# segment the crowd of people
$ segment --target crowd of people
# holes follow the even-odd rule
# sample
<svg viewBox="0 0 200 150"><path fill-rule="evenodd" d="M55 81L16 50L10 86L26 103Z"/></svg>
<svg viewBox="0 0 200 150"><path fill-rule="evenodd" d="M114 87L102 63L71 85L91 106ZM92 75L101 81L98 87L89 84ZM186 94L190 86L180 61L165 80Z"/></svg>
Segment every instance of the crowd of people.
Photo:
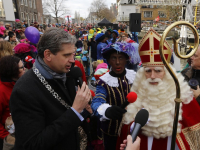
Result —
<svg viewBox="0 0 200 150"><path fill-rule="evenodd" d="M126 148L126 150L166 150L170 148L173 125L175 103L176 89L174 82L161 60L159 52L159 47L160 35L151 28L139 43L137 38L138 33L134 32L130 34L126 33L126 26L119 23L119 30L103 27L96 27L92 24L83 25L67 24L40 25L36 22L28 26L26 21L22 22L17 18L14 31L11 25L0 22L0 150L27 150L31 149L44 150L117 150ZM200 112L200 91L199 87L200 83L200 45L197 51L188 61L187 67L180 73L175 73L180 82L182 103L180 109L178 126L177 131L176 150L183 150L198 149L200 138L200 118L198 115ZM132 143L131 132L137 112L143 108L149 111L149 118L148 122L141 130L136 141ZM26 30L30 27L35 27L40 35L39 43L32 43L28 36L26 36ZM165 41L164 45L165 57L168 63L173 62L172 52L169 44ZM123 105L127 100L127 96L131 92L137 93L137 101L124 107ZM79 81L75 76L77 76L79 71L81 72ZM171 66L175 72L177 71Z"/></svg>

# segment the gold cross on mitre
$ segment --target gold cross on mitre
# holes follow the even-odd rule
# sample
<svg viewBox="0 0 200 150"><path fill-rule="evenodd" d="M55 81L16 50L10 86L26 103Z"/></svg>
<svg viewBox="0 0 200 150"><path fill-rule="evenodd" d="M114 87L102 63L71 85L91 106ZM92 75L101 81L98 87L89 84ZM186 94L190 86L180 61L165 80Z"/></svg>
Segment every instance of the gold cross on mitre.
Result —
<svg viewBox="0 0 200 150"><path fill-rule="evenodd" d="M161 37L156 31L151 28L147 33L142 39L139 45L139 53L142 61L142 65L145 66L163 66L163 63L160 56L159 49L159 44ZM167 61L169 64L171 57L172 53L169 45L165 40L164 45L164 54Z"/></svg>

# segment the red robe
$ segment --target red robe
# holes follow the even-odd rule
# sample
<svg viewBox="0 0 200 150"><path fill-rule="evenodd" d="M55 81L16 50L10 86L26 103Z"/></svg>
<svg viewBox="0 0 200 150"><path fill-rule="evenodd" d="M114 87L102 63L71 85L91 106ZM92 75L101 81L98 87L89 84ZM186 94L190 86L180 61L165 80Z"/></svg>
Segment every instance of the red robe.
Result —
<svg viewBox="0 0 200 150"><path fill-rule="evenodd" d="M177 134L176 143L178 146L180 150L193 150L191 149L197 150L198 145L200 148L200 137L198 136L200 133L200 107L196 100L194 99L188 104L183 104L182 107L183 112L182 116L182 120L179 122L182 124L182 128L181 133ZM168 137L164 138L157 139L155 137L153 140L152 149L150 150L167 150ZM130 131L130 124L128 125L123 125L121 132L121 134L118 138L116 149L119 150L120 146L120 145L127 136ZM139 135L139 136L141 139L140 149L143 150L148 150L148 137L144 135L140 134Z"/></svg>

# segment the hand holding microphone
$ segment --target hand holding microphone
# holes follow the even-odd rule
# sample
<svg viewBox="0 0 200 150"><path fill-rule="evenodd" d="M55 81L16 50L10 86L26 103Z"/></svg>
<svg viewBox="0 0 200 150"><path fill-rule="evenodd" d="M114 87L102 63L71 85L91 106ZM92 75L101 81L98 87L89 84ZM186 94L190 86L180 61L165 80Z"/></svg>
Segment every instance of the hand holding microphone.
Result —
<svg viewBox="0 0 200 150"><path fill-rule="evenodd" d="M74 102L72 107L78 112L80 113L86 106L89 102L91 98L91 94L90 90L86 84L87 83L83 82L81 78L82 74L81 69L78 67L73 67L67 75L68 76L72 77L73 78L77 81L78 85L78 88Z"/></svg>
<svg viewBox="0 0 200 150"><path fill-rule="evenodd" d="M135 92L131 92L127 95L126 99L127 97L127 101L125 102L120 106L116 106L114 105L106 109L105 114L105 115L107 118L115 120L120 119L122 118L123 114L127 112L125 109L128 104L131 103L135 102L137 98L137 94Z"/></svg>
<svg viewBox="0 0 200 150"><path fill-rule="evenodd" d="M131 134L133 143L135 141L141 128L147 123L149 116L149 112L145 109L141 109L136 115L135 120L134 124L135 123L132 133Z"/></svg>
<svg viewBox="0 0 200 150"><path fill-rule="evenodd" d="M126 150L140 150L140 144L141 140L138 136L135 142L133 143L132 144L132 139L131 135L128 135L126 140L124 140L122 144L120 146L120 150L124 150L125 146L126 147ZM126 146L127 145L127 148Z"/></svg>
<svg viewBox="0 0 200 150"><path fill-rule="evenodd" d="M133 144L135 142L139 132L142 127L147 123L149 116L149 112L145 109L141 109L136 115L135 120L134 124L135 123L133 130L131 134L132 138L132 139ZM124 145L122 145L121 148L122 149ZM126 149L127 148L123 149L126 150ZM127 146L128 148L128 145Z"/></svg>

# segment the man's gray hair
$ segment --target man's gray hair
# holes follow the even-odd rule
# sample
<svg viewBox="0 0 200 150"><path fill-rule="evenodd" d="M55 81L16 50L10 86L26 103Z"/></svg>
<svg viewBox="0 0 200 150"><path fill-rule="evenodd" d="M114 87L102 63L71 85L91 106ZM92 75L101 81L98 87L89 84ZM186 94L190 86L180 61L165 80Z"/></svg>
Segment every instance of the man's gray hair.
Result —
<svg viewBox="0 0 200 150"><path fill-rule="evenodd" d="M43 35L40 40L38 44L38 56L42 58L44 58L44 51L48 49L55 55L58 52L62 50L62 44L74 44L76 43L76 39L75 36L71 35L62 29L56 28L53 27L53 28L48 29Z"/></svg>

